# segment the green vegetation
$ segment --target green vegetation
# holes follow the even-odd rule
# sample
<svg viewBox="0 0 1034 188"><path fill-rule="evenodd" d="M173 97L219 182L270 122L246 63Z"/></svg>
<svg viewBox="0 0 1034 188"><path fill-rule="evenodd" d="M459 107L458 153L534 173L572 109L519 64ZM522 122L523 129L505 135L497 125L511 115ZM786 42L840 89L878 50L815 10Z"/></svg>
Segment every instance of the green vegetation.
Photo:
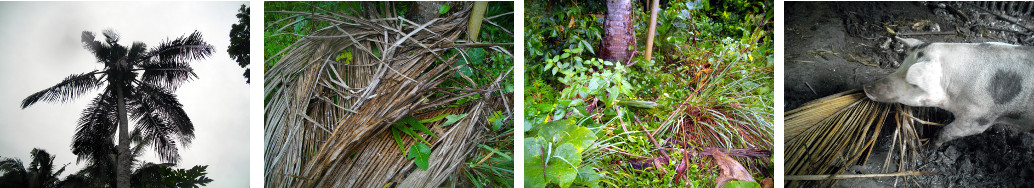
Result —
<svg viewBox="0 0 1034 188"><path fill-rule="evenodd" d="M565 1L560 3L528 2L525 29L525 148L525 185L531 187L565 187L574 186L597 187L667 187L671 186L714 187L725 165L742 165L756 181L772 177L773 117L773 1L669 1L659 13L652 61L644 60L649 13L641 4L634 4L638 54L629 62L608 62L596 58L599 49L606 6L602 2L586 1ZM718 163L706 150L710 148L727 153L739 164ZM728 181L726 187L753 187L759 184L752 182Z"/></svg>

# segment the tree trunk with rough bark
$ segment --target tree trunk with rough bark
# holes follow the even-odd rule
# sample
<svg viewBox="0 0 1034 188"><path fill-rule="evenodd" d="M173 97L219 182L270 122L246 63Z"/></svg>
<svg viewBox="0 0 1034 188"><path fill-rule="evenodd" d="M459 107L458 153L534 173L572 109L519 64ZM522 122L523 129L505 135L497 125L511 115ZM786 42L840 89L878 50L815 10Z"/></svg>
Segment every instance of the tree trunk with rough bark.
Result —
<svg viewBox="0 0 1034 188"><path fill-rule="evenodd" d="M130 174L131 160L129 154L129 143L130 141L128 131L128 119L126 109L124 92L122 87L116 87L117 99L117 104L119 119L119 135L118 154L117 180L117 187L122 188L130 188Z"/></svg>
<svg viewBox="0 0 1034 188"><path fill-rule="evenodd" d="M632 53L631 47L635 45L632 5L631 0L606 0L607 12L604 24L604 35L602 39L600 58L609 61L623 63L628 60Z"/></svg>

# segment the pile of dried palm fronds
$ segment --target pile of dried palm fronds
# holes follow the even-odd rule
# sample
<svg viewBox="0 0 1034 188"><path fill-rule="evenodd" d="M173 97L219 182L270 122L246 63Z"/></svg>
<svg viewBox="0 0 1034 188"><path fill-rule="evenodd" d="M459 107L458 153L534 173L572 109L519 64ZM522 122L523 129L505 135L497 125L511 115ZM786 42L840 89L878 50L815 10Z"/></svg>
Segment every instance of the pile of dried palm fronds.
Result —
<svg viewBox="0 0 1034 188"><path fill-rule="evenodd" d="M916 123L923 122L913 117L920 114L929 114L929 108L917 108L896 104L881 103L870 100L860 90L851 90L812 101L796 109L787 112L785 116L785 142L786 172L788 180L797 180L814 179L814 175L822 175L821 181L788 181L788 187L807 186L830 186L843 177L837 177L854 164L863 165L878 145L890 144L888 154L883 163L883 171L905 172L916 167L916 160L919 155L917 149L920 145L920 138ZM884 130L883 124L888 121L894 122L889 141L877 142ZM895 177L920 174L922 173L896 173ZM871 177L888 177L886 176L867 176Z"/></svg>
<svg viewBox="0 0 1034 188"><path fill-rule="evenodd" d="M483 118L492 111L508 108L510 99L502 95L499 84L512 70L496 77L495 82L480 86L464 75L454 76L460 66L453 66L456 59L465 57L464 50L450 57L443 57L446 51L464 46L486 47L510 55L506 49L497 46L480 44L469 45L458 39L466 28L471 3L455 3L449 13L419 24L396 14L394 3L362 2L363 11L357 15L331 12L314 7L328 13L273 11L266 14L286 14L293 15L276 22L292 21L286 28L303 19L333 23L308 35L298 35L302 39L274 55L280 59L265 74L265 94L267 98L265 109L265 187L435 187L443 183L463 161L481 138L487 121ZM391 125L404 116L421 116L443 113L467 113L466 117L449 127L428 126L439 137L423 136L431 145L430 165L426 171L417 169L398 146L390 133ZM442 106L479 93L480 99L450 108ZM445 81L459 83L467 88L438 88ZM335 59L344 52L350 52L352 57L344 60ZM417 141L412 137L403 137L406 147ZM268 28L279 32L284 28Z"/></svg>

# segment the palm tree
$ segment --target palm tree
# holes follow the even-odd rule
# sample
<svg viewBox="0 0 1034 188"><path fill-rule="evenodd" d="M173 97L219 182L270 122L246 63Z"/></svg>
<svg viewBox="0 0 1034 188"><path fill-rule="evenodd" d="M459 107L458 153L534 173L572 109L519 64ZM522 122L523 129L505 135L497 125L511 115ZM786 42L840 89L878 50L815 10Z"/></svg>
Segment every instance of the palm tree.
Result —
<svg viewBox="0 0 1034 188"><path fill-rule="evenodd" d="M89 91L103 87L102 91L84 111L79 120L72 147L79 160L89 160L93 158L110 156L114 132L118 130L117 159L117 185L121 188L130 187L130 169L132 165L129 149L130 141L128 127L130 116L136 123L135 128L141 131L143 138L152 141L155 150L162 161L178 162L177 141L187 147L194 137L193 126L173 92L183 83L193 79L196 75L188 62L203 59L214 53L214 48L203 40L200 33L196 31L188 36L183 36L170 41L164 41L149 51L143 42L134 42L130 48L118 44L119 35L111 30L104 30L105 41L96 41L93 32L84 31L81 36L85 48L94 54L98 62L104 65L104 69L78 74L72 74L56 85L31 95L24 99L21 106L25 108L41 101L54 102L63 102L72 100Z"/></svg>
<svg viewBox="0 0 1034 188"><path fill-rule="evenodd" d="M55 171L53 161L55 157L44 150L36 148L31 151L32 161L28 169L24 168L22 161L17 159L9 158L0 161L0 187L22 187L31 188L58 187L60 182L59 175L66 169L63 165L59 170Z"/></svg>

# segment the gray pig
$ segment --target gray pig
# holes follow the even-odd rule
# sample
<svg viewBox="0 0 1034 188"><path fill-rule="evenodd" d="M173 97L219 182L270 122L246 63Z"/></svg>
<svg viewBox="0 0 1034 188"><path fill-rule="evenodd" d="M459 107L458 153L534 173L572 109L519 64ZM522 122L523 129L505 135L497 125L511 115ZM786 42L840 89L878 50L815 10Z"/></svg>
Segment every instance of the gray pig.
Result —
<svg viewBox="0 0 1034 188"><path fill-rule="evenodd" d="M994 124L1008 125L1023 131L1030 131L1034 126L1034 47L1013 45L1001 43L925 43L916 39L897 38L908 46L907 55L900 68L895 72L873 83L864 86L865 93L870 99L881 102L899 103L911 106L936 107L947 110L954 115L955 120L944 127L934 146L940 146L944 143L962 137L982 133Z"/></svg>

